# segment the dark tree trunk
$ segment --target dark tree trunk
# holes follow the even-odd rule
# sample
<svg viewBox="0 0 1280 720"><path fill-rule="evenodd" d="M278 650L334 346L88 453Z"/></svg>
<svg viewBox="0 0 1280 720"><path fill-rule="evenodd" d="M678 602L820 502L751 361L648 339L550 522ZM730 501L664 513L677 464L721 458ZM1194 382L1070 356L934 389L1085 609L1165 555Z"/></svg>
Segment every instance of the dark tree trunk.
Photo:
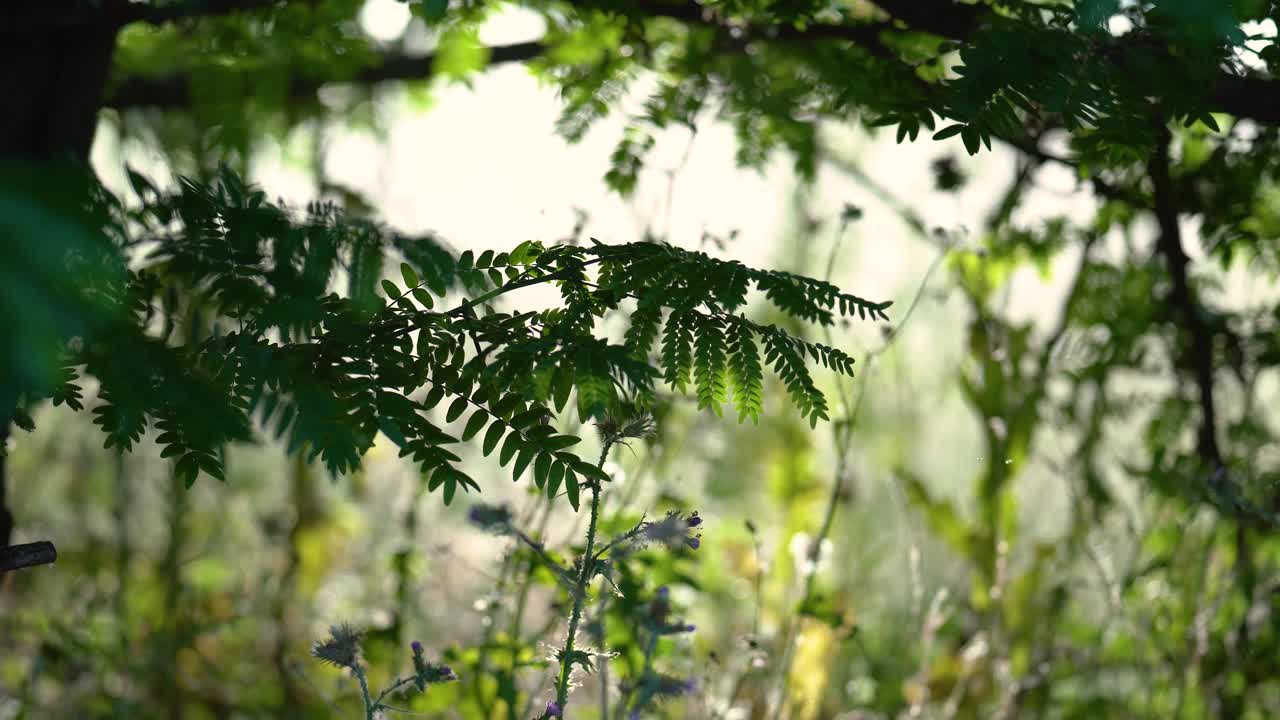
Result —
<svg viewBox="0 0 1280 720"><path fill-rule="evenodd" d="M45 158L66 154L87 162L118 29L114 24L86 24L32 32L21 27L19 20L0 31L0 87L4 88L6 107L0 115L0 157L25 156L29 158Z"/></svg>
<svg viewBox="0 0 1280 720"><path fill-rule="evenodd" d="M94 22L90 15L77 22L58 23L48 17L55 13L45 0L12 0L0 13L0 86L4 92L5 107L0 112L0 165L16 161L71 159L87 164L119 25L113 22ZM0 449L8 439L22 389L11 373L0 367ZM11 544L15 521L10 506L12 495L5 454L0 451L0 552ZM11 238L9 242L24 242L26 238Z"/></svg>

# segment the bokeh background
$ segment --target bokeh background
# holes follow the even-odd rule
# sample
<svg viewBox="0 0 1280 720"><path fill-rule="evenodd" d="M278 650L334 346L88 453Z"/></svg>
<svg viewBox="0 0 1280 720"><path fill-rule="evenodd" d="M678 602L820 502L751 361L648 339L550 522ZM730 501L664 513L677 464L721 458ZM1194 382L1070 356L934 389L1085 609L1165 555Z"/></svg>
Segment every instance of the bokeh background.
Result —
<svg viewBox="0 0 1280 720"><path fill-rule="evenodd" d="M1081 248L997 261L985 250L987 229L1023 163L1003 146L970 158L957 139L896 144L892 132L828 123L820 129L825 152L813 183L802 183L783 151L758 170L738 168L733 127L709 116L697 129L663 130L631 196L622 198L602 181L628 120L647 96L644 78L575 144L556 133L562 102L555 88L513 62L468 76L382 86L351 111L301 123L263 122L239 161L252 181L293 206L331 198L407 234L433 233L456 250L509 249L523 240L627 242L649 238L752 264L825 278L865 298L894 301L890 323L853 322L825 337L811 328L791 329L845 349L859 361L854 380L820 373L836 421L811 430L772 384L758 424L696 412L692 400L674 398L660 407L657 435L612 454L605 527L617 533L642 512L696 509L705 520L698 552L653 556L653 583L665 582L697 631L675 640L665 670L698 680L698 692L655 709L657 716L701 718L1020 717L1022 697L1051 682L1075 705L1054 701L1049 717L1122 717L1130 699L1150 717L1173 717L1202 699L1183 682L1198 638L1213 633L1216 594L1231 572L1231 558L1206 551L1215 535L1215 516L1151 494L1127 478L1121 464L1144 453L1144 410L1106 425L1102 467L1080 467L1081 427L1047 413L1035 418L1035 440L1019 456L991 457L988 439L1011 431L977 409L962 387L974 365L975 325L1024 326L1039 343L1057 331ZM553 509L472 449L466 469L485 489L445 507L385 440L370 452L361 471L334 480L270 440L231 449L226 483L202 480L185 492L149 442L129 455L103 449L88 415L46 407L34 432L13 438L10 464L18 541L57 537L59 562L4 577L0 601L0 718L359 716L354 683L307 654L331 623L346 621L368 630L366 653L376 681L407 669L410 639L452 664L462 679L404 705L424 717L531 717L550 696L550 669L537 666L563 631L563 609L545 578L517 587L509 569L513 541L481 532L466 517L474 502L507 503L554 548L577 542L583 523L562 503ZM98 128L92 164L108 186L128 197L127 165L167 187L208 165L183 127L107 111ZM1009 224L1041 230L1057 218L1094 224L1100 201L1067 167L1039 165ZM494 639L510 633L518 602L532 663L518 678L525 707L495 705L474 669ZM368 0L359 17L363 33L379 41L431 47L424 26L397 0ZM499 45L537 38L543 30L539 16L509 8L485 23L480 40ZM989 535L977 497L992 474L1004 474L994 577L977 569ZM1250 302L1275 289L1249 273L1223 274L1222 302ZM1087 365L1069 335L1046 360L1055 374ZM979 317L963 275L984 272L995 285ZM1106 235L1116 247L1154 232L1149 220ZM1114 498L1106 506L1089 502L1086 474L1096 475ZM144 56L154 38L139 29L123 46ZM535 305L553 300L533 291L510 301ZM594 704L583 701L574 716L594 717ZM576 692L595 698L597 677ZM1259 392L1274 408L1275 385Z"/></svg>

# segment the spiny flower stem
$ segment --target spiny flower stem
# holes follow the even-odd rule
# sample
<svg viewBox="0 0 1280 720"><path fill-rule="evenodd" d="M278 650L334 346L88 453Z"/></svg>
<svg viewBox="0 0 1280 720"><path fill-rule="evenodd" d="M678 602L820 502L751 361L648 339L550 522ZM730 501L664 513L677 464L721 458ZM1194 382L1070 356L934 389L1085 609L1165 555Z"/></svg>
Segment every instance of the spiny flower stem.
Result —
<svg viewBox="0 0 1280 720"><path fill-rule="evenodd" d="M581 618L586 594L586 588L591 578L594 561L593 553L599 513L601 486L598 480L591 485L592 498L589 522L586 538L586 545L582 557L577 581L573 589L573 603L565 645L561 654L561 667L557 690L556 704L563 710L567 705L569 685L575 647L575 638ZM602 468L614 441L612 437L604 437L601 455L596 467Z"/></svg>
<svg viewBox="0 0 1280 720"><path fill-rule="evenodd" d="M352 666L352 670L359 682L365 707L366 720L374 720L377 707L377 704L372 700L364 670L359 664Z"/></svg>

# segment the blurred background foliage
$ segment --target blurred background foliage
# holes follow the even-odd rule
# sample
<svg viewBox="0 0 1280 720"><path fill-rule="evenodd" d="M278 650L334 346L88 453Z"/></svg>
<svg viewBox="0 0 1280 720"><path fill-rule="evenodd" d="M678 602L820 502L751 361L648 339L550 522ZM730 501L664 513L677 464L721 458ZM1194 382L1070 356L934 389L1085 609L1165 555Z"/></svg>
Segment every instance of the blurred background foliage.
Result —
<svg viewBox="0 0 1280 720"><path fill-rule="evenodd" d="M706 522L698 550L652 547L618 560L585 620L584 637L613 654L575 690L571 717L598 717L602 688L618 718L650 653L666 674L697 683L643 713L672 718L1265 718L1280 715L1280 566L1277 419L1277 115L1272 102L1277 7L1272 2L798 2L182 1L130 3L80 1L75 11L121 17L92 152L96 171L125 208L146 202L125 163L167 188L238 172L266 189L394 222L394 197L351 181L368 168L332 160L341 137L362 132L389 146L407 116L448 112L462 91L482 95L491 66L521 63L560 103L553 127L565 140L591 145L596 126L611 123L600 182L635 205L634 238L594 220L589 206L545 241L585 243L587 226L616 242L655 240L821 278L894 304L889 322L813 329L755 303L752 315L855 356L856 377L819 374L832 419L812 429L773 379L757 424L695 411L692 401L662 395L654 408L656 435L613 451L601 529L607 538L668 512L697 509ZM357 717L361 705L352 678L307 656L312 643L341 620L367 629L363 649L375 686L410 670L412 640L459 675L398 706L430 718L530 718L544 712L567 608L556 577L529 548L468 521L475 503L501 504L559 562L570 563L586 520L464 448L465 467L484 489L445 508L382 436L355 470L336 479L268 436L226 448L225 482L178 483L150 433L129 454L106 448L88 416L45 404L11 441L6 470L16 540L57 539L59 562L0 578L0 717ZM77 234L95 211L26 203L35 174L18 169L0 196L0 228L13 237L39 225L57 242L14 244L20 261L0 265L0 298L10 339L76 335L111 319L65 302L68 281L112 291L125 267L98 236ZM732 163L764 174L781 223L679 236L670 227L689 148L672 131L730 137ZM645 616L660 585L696 631L666 637L646 654ZM12 343L4 351L7 391L57 365ZM426 234L433 252L511 248L525 238ZM536 32L498 41L492 28L514 16ZM476 198L476 223L519 198ZM502 176L504 157L476 156L484 181ZM66 271L48 249L74 246L83 266ZM498 98L486 111L519 118L523 108ZM569 416L556 421L562 433L591 433ZM750 197L733 208L758 218Z"/></svg>

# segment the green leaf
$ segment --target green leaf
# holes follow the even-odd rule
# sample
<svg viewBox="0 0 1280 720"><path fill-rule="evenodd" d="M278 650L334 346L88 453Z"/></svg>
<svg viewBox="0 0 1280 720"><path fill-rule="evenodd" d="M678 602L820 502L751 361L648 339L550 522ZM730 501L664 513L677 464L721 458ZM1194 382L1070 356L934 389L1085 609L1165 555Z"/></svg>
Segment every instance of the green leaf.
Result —
<svg viewBox="0 0 1280 720"><path fill-rule="evenodd" d="M540 488L544 487L553 459L549 453L541 452L538 455L534 463L534 477L536 485Z"/></svg>
<svg viewBox="0 0 1280 720"><path fill-rule="evenodd" d="M557 435L559 436L549 437L541 443L545 449L554 451L569 447L581 442L581 438L569 435Z"/></svg>
<svg viewBox="0 0 1280 720"><path fill-rule="evenodd" d="M546 490L548 498L554 499L557 494L565 473L566 468L563 463L556 461L551 465L547 480Z"/></svg>
<svg viewBox="0 0 1280 720"><path fill-rule="evenodd" d="M382 433L399 447L403 448L407 442L403 433L395 422L386 417L380 417L378 421L378 426Z"/></svg>
<svg viewBox="0 0 1280 720"><path fill-rule="evenodd" d="M494 250L484 250L475 262L475 267L481 269L487 268L491 265L494 255Z"/></svg>
<svg viewBox="0 0 1280 720"><path fill-rule="evenodd" d="M430 410L437 406L444 396L444 392L443 388L437 385L431 389L422 401L423 409Z"/></svg>
<svg viewBox="0 0 1280 720"><path fill-rule="evenodd" d="M421 14L423 19L428 25L436 23L444 19L447 13L448 7L448 0L422 0L421 5Z"/></svg>
<svg viewBox="0 0 1280 720"><path fill-rule="evenodd" d="M500 466L506 466L521 447L523 442L518 432L510 432L503 443L499 458Z"/></svg>
<svg viewBox="0 0 1280 720"><path fill-rule="evenodd" d="M459 397L451 404L446 413L446 422L452 422L462 415L468 405L467 398Z"/></svg>
<svg viewBox="0 0 1280 720"><path fill-rule="evenodd" d="M941 140L949 138L959 134L967 127L962 124L955 124L937 131L932 137L933 140Z"/></svg>
<svg viewBox="0 0 1280 720"><path fill-rule="evenodd" d="M567 497L571 505L575 512L579 510L580 494L580 490L578 481L574 473L571 469L565 468L564 479Z"/></svg>
<svg viewBox="0 0 1280 720"><path fill-rule="evenodd" d="M457 483L452 474L444 481L443 500L446 506L450 505L455 495L457 487Z"/></svg>
<svg viewBox="0 0 1280 720"><path fill-rule="evenodd" d="M611 481L610 476L601 469L592 464L579 459L573 464L573 468L577 473L602 483Z"/></svg>
<svg viewBox="0 0 1280 720"><path fill-rule="evenodd" d="M522 402L522 398L517 394L511 393L506 395L494 405L492 407L494 414L504 418L509 416Z"/></svg>
<svg viewBox="0 0 1280 720"><path fill-rule="evenodd" d="M554 397L554 406L557 413L562 412L568 400L570 392L573 386L573 370L565 365L559 365L554 372L552 381Z"/></svg>
<svg viewBox="0 0 1280 720"><path fill-rule="evenodd" d="M401 296L401 292L391 280L387 279L381 280L381 285L387 297L393 300L397 299Z"/></svg>
<svg viewBox="0 0 1280 720"><path fill-rule="evenodd" d="M545 414L545 410L541 407L537 407L522 413L518 414L511 419L511 424L515 427L523 429L538 423Z"/></svg>
<svg viewBox="0 0 1280 720"><path fill-rule="evenodd" d="M206 454L198 455L198 462L200 469L209 475L225 483L226 481L222 465L215 456Z"/></svg>
<svg viewBox="0 0 1280 720"><path fill-rule="evenodd" d="M434 307L434 302L430 293L421 287L412 289L412 295L425 309L429 310Z"/></svg>
<svg viewBox="0 0 1280 720"><path fill-rule="evenodd" d="M485 67L489 59L489 48L480 41L477 28L455 25L447 30L441 35L434 53L433 71L455 80L462 80L468 75ZM465 270L472 266L469 258L465 268L460 260L460 269Z"/></svg>
<svg viewBox="0 0 1280 720"><path fill-rule="evenodd" d="M401 275L407 289L408 288L413 288L419 285L419 279L415 270L408 263L400 263L400 269Z"/></svg>
<svg viewBox="0 0 1280 720"><path fill-rule="evenodd" d="M484 409L477 409L468 421L460 438L465 442L468 441L476 435L487 423L490 416Z"/></svg>
<svg viewBox="0 0 1280 720"><path fill-rule="evenodd" d="M188 453L181 458L176 464L174 470L175 478L181 481L186 489L192 487L199 471L198 460L195 453Z"/></svg>
<svg viewBox="0 0 1280 720"><path fill-rule="evenodd" d="M512 265L524 265L527 259L526 254L532 245L532 241L527 240L518 244L508 255L508 263Z"/></svg>
<svg viewBox="0 0 1280 720"><path fill-rule="evenodd" d="M456 268L459 272L464 272L469 270L472 268L474 261L474 254L470 249L461 254L458 260Z"/></svg>
<svg viewBox="0 0 1280 720"><path fill-rule="evenodd" d="M530 462L534 457L537 451L532 446L525 446L519 450L513 470L512 475L513 482L518 481L520 477L528 466Z"/></svg>
<svg viewBox="0 0 1280 720"><path fill-rule="evenodd" d="M490 427L486 433L483 443L483 453L486 457L491 454L506 431L506 427L504 423L500 421L495 421Z"/></svg>

